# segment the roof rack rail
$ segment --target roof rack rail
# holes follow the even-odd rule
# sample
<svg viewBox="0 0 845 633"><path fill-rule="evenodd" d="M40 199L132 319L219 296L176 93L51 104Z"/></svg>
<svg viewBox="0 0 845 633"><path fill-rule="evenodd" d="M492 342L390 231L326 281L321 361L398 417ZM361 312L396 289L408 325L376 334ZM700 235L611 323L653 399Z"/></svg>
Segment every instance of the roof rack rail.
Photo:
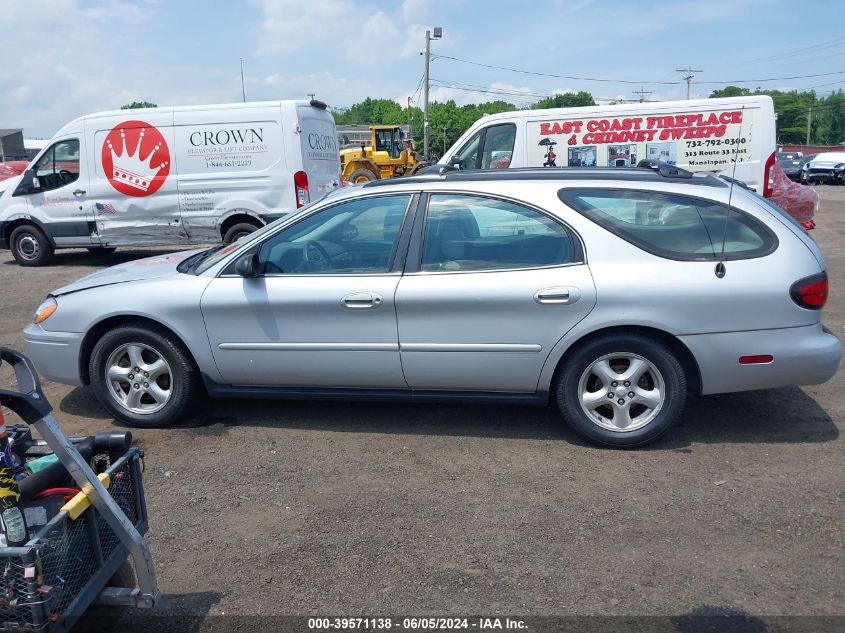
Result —
<svg viewBox="0 0 845 633"><path fill-rule="evenodd" d="M692 178L694 173L665 162L657 161L650 159L644 159L637 163L637 167L654 170L658 172L661 176L669 178Z"/></svg>
<svg viewBox="0 0 845 633"><path fill-rule="evenodd" d="M434 163L435 164L427 165L415 173L414 176L421 175L443 175L447 173L461 170L457 165Z"/></svg>

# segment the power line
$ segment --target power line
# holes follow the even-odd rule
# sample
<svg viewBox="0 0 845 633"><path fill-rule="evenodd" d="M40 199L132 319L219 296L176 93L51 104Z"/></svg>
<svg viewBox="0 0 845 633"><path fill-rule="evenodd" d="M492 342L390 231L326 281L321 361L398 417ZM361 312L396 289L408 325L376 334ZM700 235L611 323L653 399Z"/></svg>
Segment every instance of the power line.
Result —
<svg viewBox="0 0 845 633"><path fill-rule="evenodd" d="M530 75L582 81L602 82L606 83L645 84L676 85L680 82L675 81L671 82L667 81L642 81L636 80L595 78L561 75L556 74L525 70L487 64L450 56L442 55L433 56L434 59L447 59L476 66Z"/></svg>
<svg viewBox="0 0 845 633"><path fill-rule="evenodd" d="M840 37L832 40L809 46L782 52L763 57L755 58L746 61L745 63L750 64L760 61L771 61L801 55L810 52L816 52L820 50L837 47L845 43L845 37Z"/></svg>
<svg viewBox="0 0 845 633"><path fill-rule="evenodd" d="M437 82L440 87L446 87L460 89L464 89L468 91L476 91L475 88L479 92L492 93L515 96L546 98L554 95L529 92L517 90L511 90L489 86L444 80L436 79L432 79L431 82Z"/></svg>
<svg viewBox="0 0 845 633"><path fill-rule="evenodd" d="M447 55L432 55L432 59L446 59L481 67L535 76L547 77L580 81L648 85L680 85L681 81L654 81L604 78L572 76L513 68L483 63ZM712 85L746 83L780 81L819 77L845 74L845 70L832 72L793 76L768 78L742 79L697 82L698 85ZM681 72L688 72L688 69L682 69ZM696 69L691 72L701 72Z"/></svg>
<svg viewBox="0 0 845 633"><path fill-rule="evenodd" d="M834 71L832 72L806 75L784 77L753 79L739 79L722 81L696 82L700 85L705 84L709 85L720 84L750 83L759 82L782 81L789 80L810 78L845 74L845 71Z"/></svg>

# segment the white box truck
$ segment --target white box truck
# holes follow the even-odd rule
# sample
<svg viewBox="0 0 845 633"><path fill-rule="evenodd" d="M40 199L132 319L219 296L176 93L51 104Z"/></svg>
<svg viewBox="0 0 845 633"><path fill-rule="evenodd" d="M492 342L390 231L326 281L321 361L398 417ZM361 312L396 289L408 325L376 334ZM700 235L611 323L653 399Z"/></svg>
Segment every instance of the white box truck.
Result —
<svg viewBox="0 0 845 633"><path fill-rule="evenodd" d="M484 169L530 167L633 167L644 159L669 163L691 171L712 171L736 178L768 198L771 194L770 170L775 164L776 137L774 107L769 96L742 97L503 112L482 117L447 151L439 162L467 169Z"/></svg>
<svg viewBox="0 0 845 633"><path fill-rule="evenodd" d="M21 176L0 182L0 248L9 248L19 264L31 266L45 264L57 248L85 247L97 253L122 246L173 245L230 241L300 207L340 185L340 167L335 124L324 103L314 100L283 101L124 110L90 114L65 125L35 158Z"/></svg>

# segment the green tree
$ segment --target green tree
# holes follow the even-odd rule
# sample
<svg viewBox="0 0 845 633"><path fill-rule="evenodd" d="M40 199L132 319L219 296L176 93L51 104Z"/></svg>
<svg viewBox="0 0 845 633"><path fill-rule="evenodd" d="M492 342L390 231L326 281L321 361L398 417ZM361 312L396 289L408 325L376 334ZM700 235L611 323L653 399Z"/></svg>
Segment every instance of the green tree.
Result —
<svg viewBox="0 0 845 633"><path fill-rule="evenodd" d="M580 91L576 93L567 93L559 94L546 98L542 99L533 105L531 109L561 108L559 107L577 107L592 106L596 105L593 96L588 92L584 91Z"/></svg>
<svg viewBox="0 0 845 633"><path fill-rule="evenodd" d="M751 94L751 89L734 86L728 86L724 88L715 90L710 94L710 98L732 97L747 96Z"/></svg>
<svg viewBox="0 0 845 633"><path fill-rule="evenodd" d="M143 101L134 101L130 103L121 106L121 110L133 109L152 108L158 107L157 104L149 102Z"/></svg>

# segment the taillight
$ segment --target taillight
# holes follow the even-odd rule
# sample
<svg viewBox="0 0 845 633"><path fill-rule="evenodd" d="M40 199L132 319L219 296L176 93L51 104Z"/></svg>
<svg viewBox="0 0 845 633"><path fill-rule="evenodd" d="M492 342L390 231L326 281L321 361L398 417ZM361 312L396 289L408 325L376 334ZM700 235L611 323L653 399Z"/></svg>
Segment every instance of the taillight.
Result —
<svg viewBox="0 0 845 633"><path fill-rule="evenodd" d="M294 178L297 208L303 207L310 202L310 197L307 173L303 171L299 171L294 174Z"/></svg>
<svg viewBox="0 0 845 633"><path fill-rule="evenodd" d="M771 173L772 169L776 162L776 154L773 152L767 159L765 164L763 184L763 197L767 198L773 196L773 186L774 184Z"/></svg>
<svg viewBox="0 0 845 633"><path fill-rule="evenodd" d="M828 279L825 271L802 279L791 285L790 292L791 298L801 307L808 309L820 309L825 305L828 295L829 288Z"/></svg>

